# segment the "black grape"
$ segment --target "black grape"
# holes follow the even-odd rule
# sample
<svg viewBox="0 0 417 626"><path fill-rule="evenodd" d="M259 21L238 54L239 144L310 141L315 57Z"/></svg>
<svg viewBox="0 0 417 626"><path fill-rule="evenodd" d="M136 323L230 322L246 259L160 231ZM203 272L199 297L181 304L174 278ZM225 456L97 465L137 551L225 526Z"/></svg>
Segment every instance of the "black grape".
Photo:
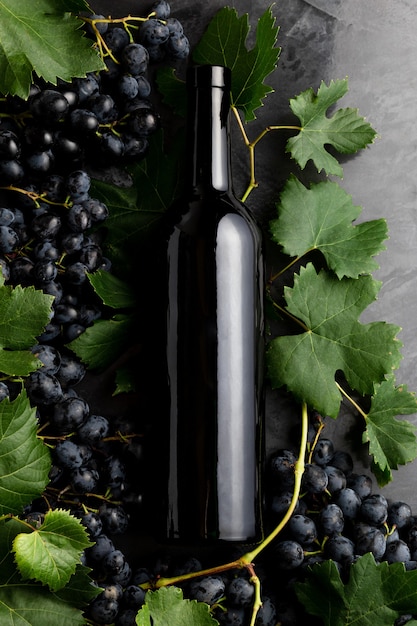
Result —
<svg viewBox="0 0 417 626"><path fill-rule="evenodd" d="M62 399L63 392L58 379L53 375L40 369L31 373L26 380L25 385L30 399L34 404L47 405L54 405Z"/></svg>
<svg viewBox="0 0 417 626"><path fill-rule="evenodd" d="M194 599L200 602L204 602L210 605L215 604L223 595L225 591L225 584L223 579L218 576L209 576L190 582L188 593L191 599Z"/></svg>
<svg viewBox="0 0 417 626"><path fill-rule="evenodd" d="M412 509L407 503L399 501L400 502L394 502L389 504L388 509L388 516L387 520L390 525L394 525L400 529L406 527L412 518Z"/></svg>
<svg viewBox="0 0 417 626"><path fill-rule="evenodd" d="M129 43L129 35L125 29L117 26L114 26L106 31L104 38L105 42L114 53L117 53L124 49Z"/></svg>
<svg viewBox="0 0 417 626"><path fill-rule="evenodd" d="M315 522L309 517L299 514L295 514L290 518L288 525L288 529L293 539L299 543L304 547L306 547L314 542L317 538L318 534Z"/></svg>
<svg viewBox="0 0 417 626"><path fill-rule="evenodd" d="M162 21L158 19L150 19L144 23L141 28L140 33L141 42L147 46L159 46L163 44L169 39L170 33L168 26Z"/></svg>
<svg viewBox="0 0 417 626"><path fill-rule="evenodd" d="M151 10L155 13L156 17L161 20L166 20L169 18L171 9L169 3L165 0L158 0L158 1L154 3Z"/></svg>
<svg viewBox="0 0 417 626"><path fill-rule="evenodd" d="M397 539L387 544L385 553L384 558L388 563L401 562L408 562L411 558L411 552L406 542L400 539Z"/></svg>
<svg viewBox="0 0 417 626"><path fill-rule="evenodd" d="M330 463L334 453L334 447L333 442L329 439L324 437L319 439L314 448L312 458L313 462L319 465L327 465Z"/></svg>
<svg viewBox="0 0 417 626"><path fill-rule="evenodd" d="M321 466L313 464L306 464L304 472L302 478L302 487L310 493L315 494L320 493L326 490L328 483L328 476L325 470Z"/></svg>
<svg viewBox="0 0 417 626"><path fill-rule="evenodd" d="M130 43L122 50L121 59L127 72L133 75L139 75L145 72L148 66L149 60L149 54L145 46L139 43Z"/></svg>
<svg viewBox="0 0 417 626"><path fill-rule="evenodd" d="M353 541L349 538L343 535L336 535L329 538L324 547L324 551L326 558L331 559L339 563L343 566L349 565L353 562L355 554L355 546Z"/></svg>
<svg viewBox="0 0 417 626"><path fill-rule="evenodd" d="M56 429L57 432L61 434L68 434L82 425L88 416L89 412L89 405L82 397L69 397L55 404L51 417L51 421Z"/></svg>
<svg viewBox="0 0 417 626"><path fill-rule="evenodd" d="M136 626L137 622L136 621L137 609L121 609L118 613L114 623L115 626Z"/></svg>
<svg viewBox="0 0 417 626"><path fill-rule="evenodd" d="M355 525L354 534L356 538L355 545L357 554L362 555L371 552L377 560L381 560L384 556L387 546L384 534L377 528L363 523Z"/></svg>
<svg viewBox="0 0 417 626"><path fill-rule="evenodd" d="M92 445L96 444L104 437L108 434L110 426L106 417L100 415L90 414L78 428L77 431L80 438L84 442Z"/></svg>
<svg viewBox="0 0 417 626"><path fill-rule="evenodd" d="M228 601L232 606L241 607L248 607L252 605L254 594L254 586L246 579L242 577L237 577L232 580L227 587L226 593Z"/></svg>
<svg viewBox="0 0 417 626"><path fill-rule="evenodd" d="M341 533L343 531L345 522L342 509L336 503L328 503L319 513L319 517L318 521L319 527L324 536L330 536Z"/></svg>
<svg viewBox="0 0 417 626"><path fill-rule="evenodd" d="M262 598L262 605L256 617L256 621L255 622L256 626L275 626L276 622L276 610L275 606L273 602L269 597L266 596Z"/></svg>
<svg viewBox="0 0 417 626"><path fill-rule="evenodd" d="M81 467L83 463L83 458L80 450L77 444L69 440L64 440L57 443L54 450L54 455L56 464L61 467L70 470Z"/></svg>
<svg viewBox="0 0 417 626"><path fill-rule="evenodd" d="M274 556L277 562L277 566L281 569L290 570L298 568L302 563L304 559L304 552L302 546L297 542L293 540L281 540L276 543L274 547Z"/></svg>
<svg viewBox="0 0 417 626"><path fill-rule="evenodd" d="M353 520L357 517L361 506L361 500L357 493L352 489L348 487L341 490L336 494L334 498L334 502L339 506L343 513L345 519L349 519Z"/></svg>
<svg viewBox="0 0 417 626"><path fill-rule="evenodd" d="M344 489L347 485L347 480L345 474L338 468L331 465L328 465L324 467L326 473L328 477L328 482L327 489L329 493L334 494Z"/></svg>
<svg viewBox="0 0 417 626"><path fill-rule="evenodd" d="M92 566L102 561L104 557L115 549L113 542L106 534L102 533L95 537L95 541L94 545L86 550L87 560Z"/></svg>
<svg viewBox="0 0 417 626"><path fill-rule="evenodd" d="M112 535L120 535L127 531L129 522L129 518L127 514L121 506L109 506L107 505L100 508L99 514L106 532Z"/></svg>
<svg viewBox="0 0 417 626"><path fill-rule="evenodd" d="M381 525L386 522L388 515L388 502L382 494L373 494L366 497L362 502L360 509L360 516L362 520L375 525Z"/></svg>
<svg viewBox="0 0 417 626"><path fill-rule="evenodd" d="M83 514L80 519L81 522L86 529L91 539L94 539L103 533L103 526L100 517L97 513L93 512L89 512Z"/></svg>
<svg viewBox="0 0 417 626"><path fill-rule="evenodd" d="M90 603L89 608L89 617L99 624L108 624L113 623L119 611L119 606L118 602L114 600L108 599L101 594Z"/></svg>
<svg viewBox="0 0 417 626"><path fill-rule="evenodd" d="M136 584L130 584L124 589L123 594L122 601L123 605L129 608L138 609L141 607L145 600L146 593L144 589L140 587Z"/></svg>
<svg viewBox="0 0 417 626"><path fill-rule="evenodd" d="M350 474L347 478L347 486L352 489L358 494L361 499L363 499L372 494L372 481L370 477L366 475L362 474Z"/></svg>
<svg viewBox="0 0 417 626"><path fill-rule="evenodd" d="M58 122L64 118L68 112L69 106L67 99L59 91L52 89L45 89L36 94L32 99L31 97L29 106L31 114L35 117L54 123Z"/></svg>
<svg viewBox="0 0 417 626"><path fill-rule="evenodd" d="M94 493L99 481L99 475L97 471L93 469L86 467L80 467L71 472L70 481L71 485L75 492L81 494L90 493Z"/></svg>

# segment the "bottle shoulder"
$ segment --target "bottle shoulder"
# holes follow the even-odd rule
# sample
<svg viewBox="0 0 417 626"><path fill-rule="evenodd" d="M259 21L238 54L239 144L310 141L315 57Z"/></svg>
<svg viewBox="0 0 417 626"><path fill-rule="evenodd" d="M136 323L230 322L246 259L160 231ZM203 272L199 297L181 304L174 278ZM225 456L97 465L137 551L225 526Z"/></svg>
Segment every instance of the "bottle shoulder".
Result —
<svg viewBox="0 0 417 626"><path fill-rule="evenodd" d="M200 194L192 193L184 196L175 201L167 211L164 217L165 228L170 229L175 228L186 231L207 227L211 224L218 224L223 217L230 214L240 215L246 221L254 228L258 228L256 221L246 206L242 203L230 192L212 192L214 193Z"/></svg>

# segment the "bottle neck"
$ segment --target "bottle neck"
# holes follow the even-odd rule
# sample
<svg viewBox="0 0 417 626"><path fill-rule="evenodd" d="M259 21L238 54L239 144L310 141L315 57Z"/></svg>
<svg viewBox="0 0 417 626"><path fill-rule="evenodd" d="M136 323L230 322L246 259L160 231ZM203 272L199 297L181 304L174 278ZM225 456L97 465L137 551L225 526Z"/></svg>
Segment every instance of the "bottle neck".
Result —
<svg viewBox="0 0 417 626"><path fill-rule="evenodd" d="M213 81L213 75L208 73L206 77L200 75L197 86L192 85L189 90L189 112L187 138L188 142L188 153L190 160L188 170L190 174L188 182L195 194L208 191L227 192L230 188L230 158L229 135L230 87L227 83L222 85L221 81ZM213 68L220 71L225 68Z"/></svg>

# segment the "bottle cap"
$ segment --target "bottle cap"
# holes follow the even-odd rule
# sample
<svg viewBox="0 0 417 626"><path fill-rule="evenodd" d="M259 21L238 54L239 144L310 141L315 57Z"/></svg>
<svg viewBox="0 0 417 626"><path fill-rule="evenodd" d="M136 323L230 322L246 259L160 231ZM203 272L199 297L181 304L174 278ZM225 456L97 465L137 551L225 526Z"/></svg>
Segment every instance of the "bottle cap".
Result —
<svg viewBox="0 0 417 626"><path fill-rule="evenodd" d="M229 68L217 65L197 65L187 69L187 84L189 87L200 88L210 88L215 87L230 90L231 86L231 72Z"/></svg>

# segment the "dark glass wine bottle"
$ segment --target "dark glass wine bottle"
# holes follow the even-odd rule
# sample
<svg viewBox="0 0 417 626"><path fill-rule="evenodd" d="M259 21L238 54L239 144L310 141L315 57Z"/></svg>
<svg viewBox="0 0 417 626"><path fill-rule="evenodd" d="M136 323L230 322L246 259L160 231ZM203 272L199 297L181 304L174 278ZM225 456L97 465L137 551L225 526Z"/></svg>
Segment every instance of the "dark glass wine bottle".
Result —
<svg viewBox="0 0 417 626"><path fill-rule="evenodd" d="M160 479L154 505L160 525L158 536L189 543L208 539L254 543L261 538L260 464L262 447L264 317L263 312L264 272L261 233L254 220L232 192L230 168L229 123L231 77L229 69L219 66L197 66L189 69L187 77L188 105L186 188L183 196L167 212L163 238L162 269L157 281L164 303L161 308L164 350L161 358L164 368L162 383L167 385L158 392L161 408L156 416L159 453L153 464Z"/></svg>

